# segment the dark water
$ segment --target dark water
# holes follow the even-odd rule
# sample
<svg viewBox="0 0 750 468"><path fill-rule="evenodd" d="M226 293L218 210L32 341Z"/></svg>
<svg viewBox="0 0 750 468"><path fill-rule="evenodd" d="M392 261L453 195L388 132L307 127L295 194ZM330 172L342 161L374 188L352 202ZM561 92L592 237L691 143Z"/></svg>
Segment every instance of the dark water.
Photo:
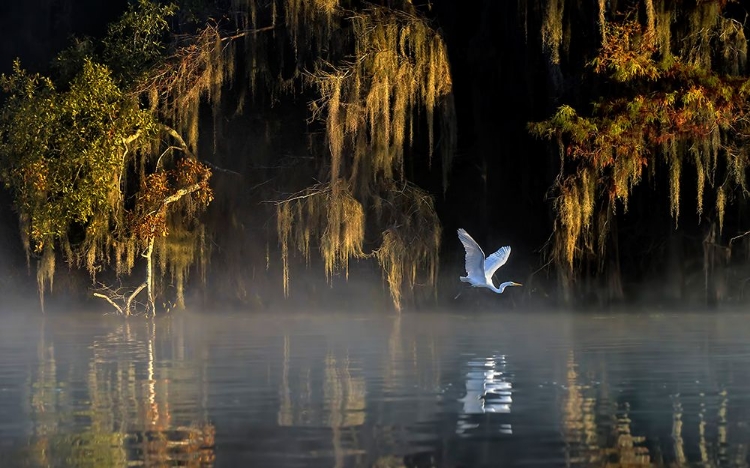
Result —
<svg viewBox="0 0 750 468"><path fill-rule="evenodd" d="M412 313L400 317L384 313L271 314L258 316L218 314L201 316L185 314L153 320L74 315L41 318L35 314L0 319L0 458L3 466L97 466L409 467L540 466L747 466L750 456L750 315L731 313L699 315L649 313L585 315L493 312L472 314Z"/></svg>

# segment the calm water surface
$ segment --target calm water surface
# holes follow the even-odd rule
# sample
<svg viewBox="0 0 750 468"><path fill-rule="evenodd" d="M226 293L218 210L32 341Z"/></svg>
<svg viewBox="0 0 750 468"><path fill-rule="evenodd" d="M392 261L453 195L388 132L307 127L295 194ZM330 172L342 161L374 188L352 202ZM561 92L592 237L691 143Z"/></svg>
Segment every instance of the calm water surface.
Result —
<svg viewBox="0 0 750 468"><path fill-rule="evenodd" d="M0 458L3 466L99 466L410 467L541 466L748 466L750 443L750 315L741 313L683 314L646 313L585 315L495 312L466 314L414 313L397 316L386 313L183 314L153 320L72 314L46 317L30 314L0 318Z"/></svg>

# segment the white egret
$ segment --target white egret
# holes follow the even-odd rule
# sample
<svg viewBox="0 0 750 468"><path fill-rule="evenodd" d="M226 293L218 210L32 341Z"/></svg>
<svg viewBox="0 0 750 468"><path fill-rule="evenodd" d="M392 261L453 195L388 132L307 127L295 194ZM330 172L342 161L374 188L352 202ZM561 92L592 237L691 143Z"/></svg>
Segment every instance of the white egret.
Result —
<svg viewBox="0 0 750 468"><path fill-rule="evenodd" d="M522 284L510 281L504 282L495 288L492 278L497 269L504 265L508 259L511 251L511 246L504 246L486 258L483 251L475 240L463 229L458 229L458 236L464 247L466 252L465 261L465 265L467 276L460 277L460 281L469 283L474 287L482 287L487 288L499 294L503 292L507 286L522 286Z"/></svg>

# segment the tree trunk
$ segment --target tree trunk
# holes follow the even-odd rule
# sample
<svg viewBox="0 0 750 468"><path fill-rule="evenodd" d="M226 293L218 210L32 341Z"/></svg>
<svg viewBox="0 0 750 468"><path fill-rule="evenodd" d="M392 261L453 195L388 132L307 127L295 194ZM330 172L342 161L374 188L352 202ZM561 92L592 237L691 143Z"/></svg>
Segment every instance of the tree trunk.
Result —
<svg viewBox="0 0 750 468"><path fill-rule="evenodd" d="M147 277L146 281L148 301L147 308L147 316L150 311L152 316L155 316L155 307L153 281L153 255L154 237L150 237L148 243L148 247L146 251L143 255L147 260Z"/></svg>

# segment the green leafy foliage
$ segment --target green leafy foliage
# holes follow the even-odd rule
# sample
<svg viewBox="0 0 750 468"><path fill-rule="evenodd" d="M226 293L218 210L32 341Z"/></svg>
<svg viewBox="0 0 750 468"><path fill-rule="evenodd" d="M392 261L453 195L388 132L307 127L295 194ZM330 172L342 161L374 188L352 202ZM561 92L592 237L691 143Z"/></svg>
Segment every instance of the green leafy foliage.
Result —
<svg viewBox="0 0 750 468"><path fill-rule="evenodd" d="M95 237L105 234L100 230L108 230L118 208L120 181L125 165L125 143L135 135L154 129L152 115L137 108L125 99L105 66L87 60L67 91L57 91L51 80L37 75L28 75L16 61L13 74L2 78L3 90L11 96L4 106L0 126L3 136L0 146L3 164L2 182L14 193L17 209L29 218L28 235L33 251L40 252L45 245L66 237L73 223L90 229L89 233Z"/></svg>
<svg viewBox="0 0 750 468"><path fill-rule="evenodd" d="M103 59L126 84L144 76L150 68L162 60L169 28L168 18L175 14L177 7L173 4L162 5L148 0L139 0L135 3L131 3L128 10L119 20L109 26L107 35L103 41Z"/></svg>
<svg viewBox="0 0 750 468"><path fill-rule="evenodd" d="M60 73L57 79L26 72L16 60L11 74L0 77L0 85L7 96L0 113L0 179L13 195L15 207L20 217L27 254L39 256L37 276L42 304L46 284L51 285L57 253L62 253L69 265L84 266L92 276L103 268L113 266L118 274L129 273L139 250L144 248L142 214L157 209L156 223L150 231L151 239L166 236L170 212L192 220L213 198L208 182L211 173L186 148L179 134L168 126L154 108L146 106L137 82L165 61L163 39L168 30L166 18L176 10L172 5L164 6L145 0L139 0L119 21L110 26L107 37L99 44L86 40L77 41L57 58L54 69ZM150 193L158 195L161 200L136 195L138 189L163 178L164 191L156 193L154 184ZM178 146L163 147L170 139L177 140ZM173 157L180 149L185 156ZM161 262L169 264L169 257L164 257Z"/></svg>

